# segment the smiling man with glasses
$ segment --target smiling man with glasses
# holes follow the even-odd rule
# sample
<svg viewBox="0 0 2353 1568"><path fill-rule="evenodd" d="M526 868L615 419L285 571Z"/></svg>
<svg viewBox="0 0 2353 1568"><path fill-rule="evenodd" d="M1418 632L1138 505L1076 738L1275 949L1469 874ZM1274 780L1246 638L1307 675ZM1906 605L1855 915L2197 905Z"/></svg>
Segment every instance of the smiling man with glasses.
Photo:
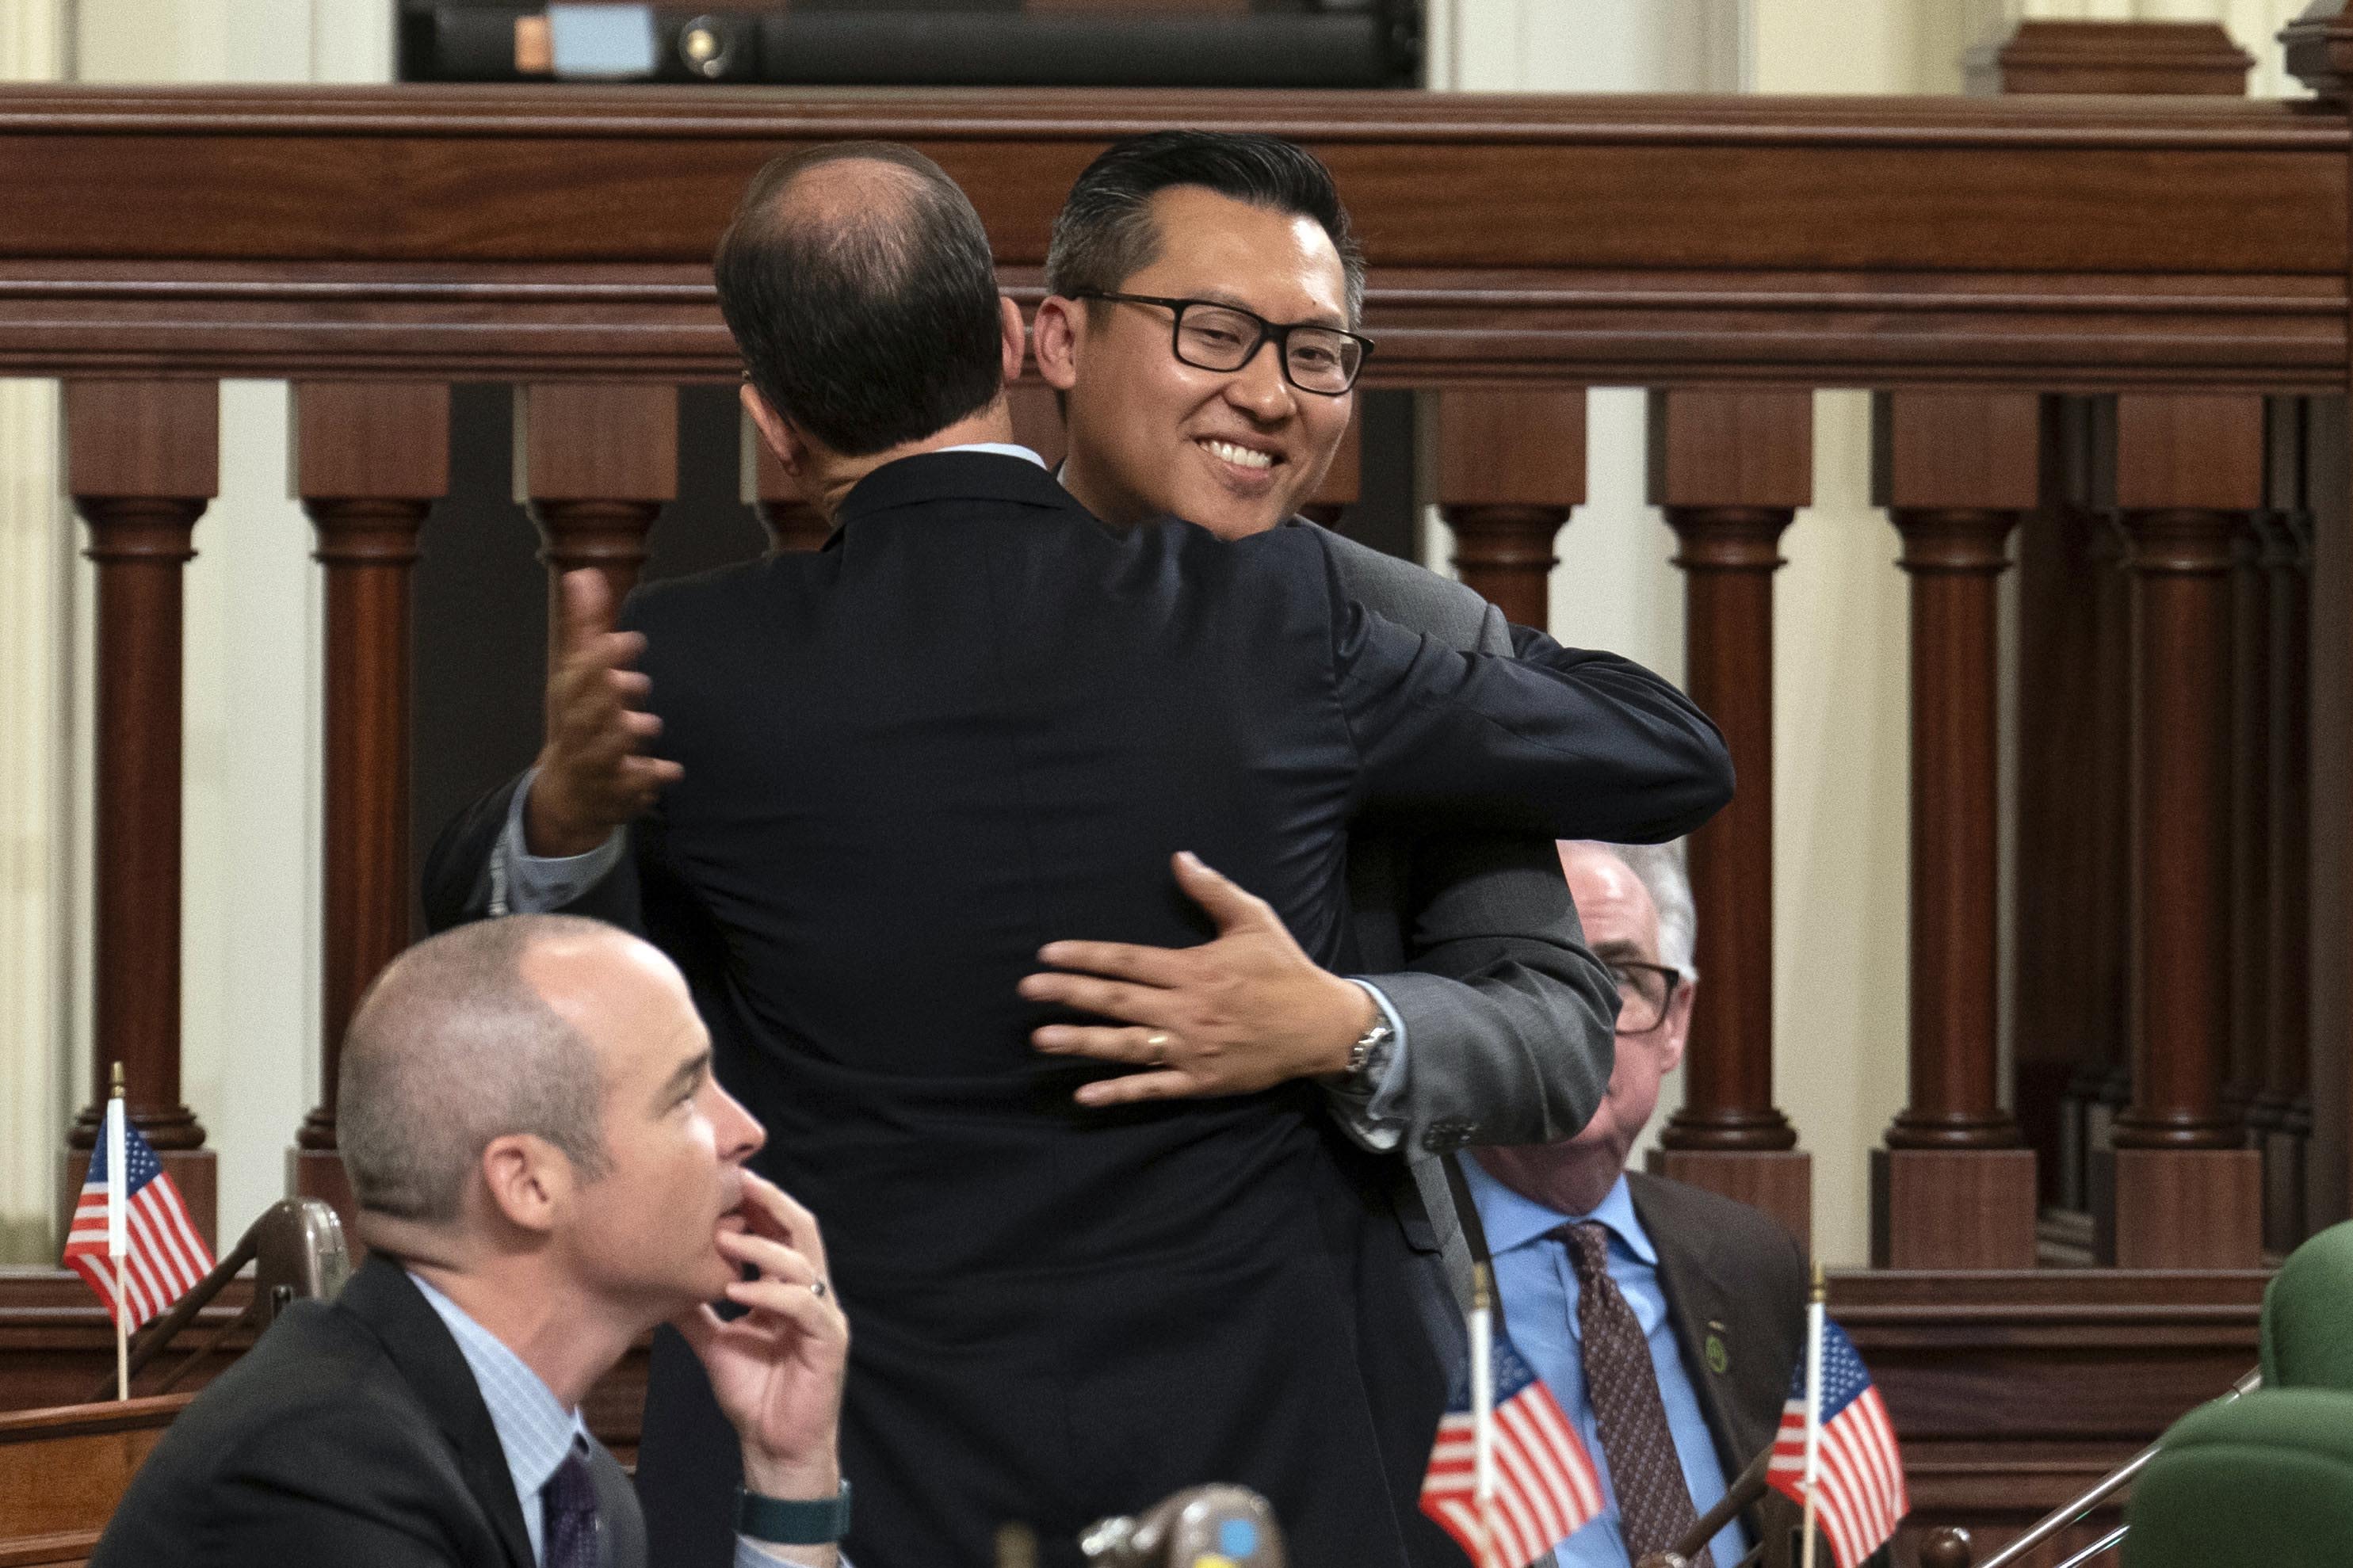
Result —
<svg viewBox="0 0 2353 1568"><path fill-rule="evenodd" d="M1462 1166L1493 1256L1498 1291L1514 1343L1553 1391L1601 1469L1608 1508L1556 1552L1558 1568L1620 1568L1672 1545L1773 1437L1803 1338L1808 1270L1797 1240L1764 1213L1683 1184L1626 1170L1631 1150L1656 1109L1662 1079L1682 1064L1698 977L1692 965L1696 918L1679 847L1630 847L1564 842L1558 855L1588 941L1617 981L1620 1001L1613 1071L1601 1107L1576 1135L1546 1143L1476 1149ZM1699 1562L1729 1568L1767 1531L1783 1529L1782 1502L1772 1498L1723 1530Z"/></svg>
<svg viewBox="0 0 2353 1568"><path fill-rule="evenodd" d="M1615 979L1582 943L1551 842L1396 817L1357 825L1348 852L1355 983L1308 963L1277 921L1219 922L1218 940L1180 951L1056 942L1024 993L1112 1020L1040 1029L1040 1049L1084 1053L1146 1069L1089 1086L1090 1103L1230 1094L1297 1079L1321 1082L1336 1125L1365 1150L1403 1156L1360 1162L1371 1202L1392 1207L1420 1263L1413 1320L1444 1343L1461 1341L1472 1263L1466 1205L1450 1175L1449 1152L1472 1142L1538 1143L1567 1137L1591 1119L1609 1077ZM1366 265L1329 171L1303 148L1271 136L1176 131L1116 142L1081 175L1057 220L1031 340L1039 374L1063 396L1069 433L1063 484L1097 516L1119 527L1175 515L1230 541L1310 524L1296 515L1328 469L1355 411L1355 387L1375 345L1361 331ZM1604 655L1606 660L1616 684L1591 742L1618 769L1591 794L1592 836L1629 841L1689 830L1662 820L1646 778L1731 779L1715 728L1666 680ZM1539 631L1518 628L1463 584L1341 537L1324 539L1340 587L1359 604L1438 644L1471 652L1556 658L1563 652ZM1366 1343L1398 1332L1395 1302L1365 1300L1360 1332ZM1461 1561L1434 1526L1422 1544L1430 1562ZM1417 1480L1429 1447L1394 1456L1398 1475ZM1435 1403L1393 1426L1430 1431ZM1398 1512L1417 1530L1422 1517L1406 1496ZM1191 894L1230 895L1196 879Z"/></svg>

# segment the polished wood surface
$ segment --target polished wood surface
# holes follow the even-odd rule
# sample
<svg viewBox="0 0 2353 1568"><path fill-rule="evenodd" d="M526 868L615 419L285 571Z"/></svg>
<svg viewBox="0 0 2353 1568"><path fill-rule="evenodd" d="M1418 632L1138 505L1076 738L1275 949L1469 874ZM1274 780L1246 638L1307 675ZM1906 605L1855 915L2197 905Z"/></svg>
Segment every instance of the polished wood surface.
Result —
<svg viewBox="0 0 2353 1568"><path fill-rule="evenodd" d="M2094 1257L2126 1268L2253 1268L2263 1261L2262 1154L2249 1148L2141 1147L2126 1142L2121 1123L2115 1149L2095 1153L2094 1164Z"/></svg>
<svg viewBox="0 0 2353 1568"><path fill-rule="evenodd" d="M296 491L315 525L317 559L325 570L326 620L322 977L320 1025L322 1099L298 1131L294 1189L351 1211L348 1188L335 1159L334 1093L342 1037L367 984L411 941L410 832L411 575L419 529L448 483L449 407L447 385L432 383L311 382L292 387Z"/></svg>
<svg viewBox="0 0 2353 1568"><path fill-rule="evenodd" d="M2269 639L2265 777L2269 787L2263 999L2265 1009L2259 1089L2249 1108L2248 1121L2264 1163L2266 1249L2284 1253L2308 1233L2305 1169L2311 1056L2311 805L2312 665L2309 597L2314 514L2307 482L2308 467L2320 447L2312 428L2323 411L2306 400L2283 399L2270 405L2270 502L2262 518L2258 563L2267 587L2265 626Z"/></svg>
<svg viewBox="0 0 2353 1568"><path fill-rule="evenodd" d="M2263 1089L2268 1052L2271 847L2270 844L2272 686L2269 574L2263 562L2269 530L2268 509L2250 514L2232 540L2230 574L2230 737L2227 748L2229 801L2228 846L2230 886L2228 911L2230 1024L2221 1100L2227 1113L2248 1124L2253 1105Z"/></svg>
<svg viewBox="0 0 2353 1568"><path fill-rule="evenodd" d="M739 365L713 305L707 258L745 177L791 145L857 135L911 141L971 186L1016 296L1034 301L1050 221L1072 176L1111 138L1174 122L1271 131L1303 139L1331 163L1375 261L1366 325L1383 345L1368 374L1380 385L1533 375L1561 384L1688 384L1759 377L1802 385L2000 382L2034 390L2155 383L2327 390L2344 382L2348 127L2343 118L2285 105L2202 100L1533 98L1487 94L844 91L569 86L118 89L27 86L0 89L0 367L19 374L159 366L216 374L733 378Z"/></svg>
<svg viewBox="0 0 2353 1568"><path fill-rule="evenodd" d="M177 1394L120 1402L0 1413L0 1564L7 1568L78 1564L89 1555L136 1470L193 1395Z"/></svg>
<svg viewBox="0 0 2353 1568"><path fill-rule="evenodd" d="M2019 1142L2014 1120L2000 1107L1997 1059L1998 715L1997 579L2009 566L2009 534L2038 495L2039 405L2031 395L1883 394L1874 407L1874 502L1888 509L1904 547L1898 561L1911 585L1911 750L1910 1094L1887 1137L1894 1148L2006 1148Z"/></svg>
<svg viewBox="0 0 2353 1568"><path fill-rule="evenodd" d="M562 636L561 574L592 566L605 576L615 607L626 597L648 558L647 536L663 506L677 494L678 413L676 387L649 383L602 382L536 384L516 387L514 405L516 495L542 531L549 581L551 649Z"/></svg>
<svg viewBox="0 0 2353 1568"><path fill-rule="evenodd" d="M1586 402L1583 389L1455 387L1435 393L1432 410L1436 457L1434 489L1441 515L1456 537L1451 559L1462 581L1500 607L1512 623L1542 628L1549 623L1549 574L1556 563L1554 538L1586 494Z"/></svg>
<svg viewBox="0 0 2353 1568"><path fill-rule="evenodd" d="M1685 1098L1661 1134L1662 1147L1678 1152L1775 1152L1792 1149L1797 1133L1773 1102L1773 926L1769 903L1752 895L1773 879L1773 574L1782 563L1778 545L1782 530L1811 498L1812 399L1806 392L1694 389L1653 392L1650 405L1650 499L1677 534L1686 592L1686 689L1724 732L1739 779L1734 802L1690 839L1689 860L1698 919L1695 963L1707 982L1697 990L1685 1069Z"/></svg>
<svg viewBox="0 0 2353 1568"><path fill-rule="evenodd" d="M2026 1268L2035 1263L2036 1166L2001 1099L1997 1031L1999 816L1997 577L2009 567L2008 536L2039 498L2040 400L2027 394L1904 392L1875 398L1873 502L1888 509L1904 547L1898 563L1911 584L1911 884L1908 1095L1873 1160L1873 1259L1879 1267Z"/></svg>
<svg viewBox="0 0 2353 1568"><path fill-rule="evenodd" d="M2134 1100L2115 1129L2118 1148L2221 1149L2240 1143L2243 1129L2220 1104L2229 1036L2229 626L2232 540L2263 500L2263 411L2260 398L2133 395L2117 400L2115 501L2131 540L2137 626L2135 822L2136 1042Z"/></svg>
<svg viewBox="0 0 2353 1568"><path fill-rule="evenodd" d="M1965 72L1969 91L2027 94L2182 95L2236 97L2243 95L2254 58L2235 45L2221 23L2194 21L2081 21L2027 19L2001 45L1971 53Z"/></svg>
<svg viewBox="0 0 2353 1568"><path fill-rule="evenodd" d="M2113 447L2113 423L2090 398L2044 398L2041 506L2024 521L2017 541L2016 793L2011 872L2013 983L2010 998L2017 1115L2039 1158L2042 1202L2070 1210L2086 1210L2089 1152L2115 1100L2119 1110L2128 1080L2128 825L2130 682L2129 609L2119 531L2094 500L2094 476Z"/></svg>
<svg viewBox="0 0 2353 1568"><path fill-rule="evenodd" d="M2113 1154L2096 1162L2110 1187L2095 1206L2102 1256L2122 1264L2157 1267L2252 1265L2261 1255L2260 1158L2244 1147L2244 1124L2221 1100L2230 1041L2230 575L2233 539L2264 501L2264 409L2257 397L2126 395L2117 400L2114 500L2130 540L2136 627L2134 776L2134 1042L2132 1101L2112 1128Z"/></svg>
<svg viewBox="0 0 2353 1568"><path fill-rule="evenodd" d="M2304 1114L2291 1117L2308 1141L2305 1189L2307 1225L2316 1226L2346 1217L2353 1202L2353 728L2345 719L2353 712L2353 531L2344 524L2353 507L2353 434L2347 398L2315 399L2306 473L2313 527L2308 535L2310 814L2308 834L2310 968L2307 999L2312 1041Z"/></svg>
<svg viewBox="0 0 2353 1568"><path fill-rule="evenodd" d="M69 489L88 528L87 555L96 563L97 639L94 858L92 1097L71 1129L70 1147L88 1151L100 1130L112 1063L123 1064L128 1112L158 1152L195 1152L205 1145L205 1130L182 1100L180 1047L181 784L183 569L194 553L194 527L217 488L218 390L210 381L69 381L63 395ZM210 1236L214 1215L185 1192L192 1217Z"/></svg>

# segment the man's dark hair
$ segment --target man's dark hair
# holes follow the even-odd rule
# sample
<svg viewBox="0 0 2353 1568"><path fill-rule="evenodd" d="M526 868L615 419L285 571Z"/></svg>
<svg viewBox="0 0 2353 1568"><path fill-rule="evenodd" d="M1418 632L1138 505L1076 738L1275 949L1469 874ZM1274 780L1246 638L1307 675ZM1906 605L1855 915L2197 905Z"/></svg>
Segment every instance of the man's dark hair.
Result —
<svg viewBox="0 0 2353 1568"><path fill-rule="evenodd" d="M1343 264L1349 325L1361 320L1365 262L1330 171L1313 153L1294 143L1271 135L1179 130L1130 138L1114 143L1090 164L1073 185L1054 224L1046 266L1049 290L1068 298L1088 291L1119 291L1133 275L1152 264L1159 251L1159 237L1149 206L1159 192L1177 186L1201 186L1240 202L1317 221L1330 237Z"/></svg>
<svg viewBox="0 0 2353 1568"><path fill-rule="evenodd" d="M844 456L867 456L930 435L987 406L1002 389L998 293L990 247L978 216L963 192L930 158L897 143L841 142L777 157L754 175L716 250L714 268L719 303L754 386L775 410L827 447ZM810 172L849 159L888 164L846 201L840 195L797 201L791 186Z"/></svg>

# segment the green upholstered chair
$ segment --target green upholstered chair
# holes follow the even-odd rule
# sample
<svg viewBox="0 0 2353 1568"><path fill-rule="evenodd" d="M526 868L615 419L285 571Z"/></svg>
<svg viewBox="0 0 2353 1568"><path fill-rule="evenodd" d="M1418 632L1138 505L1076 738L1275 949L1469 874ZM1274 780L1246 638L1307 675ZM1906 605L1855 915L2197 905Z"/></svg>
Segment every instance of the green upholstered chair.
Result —
<svg viewBox="0 0 2353 1568"><path fill-rule="evenodd" d="M2331 1389L2260 1389L2235 1401L2201 1406L2179 1421L2165 1436L2162 1450L2135 1483L2126 1512L2125 1568L2345 1568L2353 1563L2353 1394Z"/></svg>
<svg viewBox="0 0 2353 1568"><path fill-rule="evenodd" d="M2353 1221L2331 1226L2306 1240L2285 1261L2265 1291L2261 1331L2261 1367L2264 1388L2325 1388L2353 1394Z"/></svg>
<svg viewBox="0 0 2353 1568"><path fill-rule="evenodd" d="M2125 1568L2211 1568L2242 1563L2267 1568L2346 1568L2353 1563L2353 1222L2316 1235L2291 1256L2265 1292L2261 1338L2264 1386L2236 1400L2202 1405L2179 1420L2162 1439L2161 1451L2135 1482L2126 1511Z"/></svg>

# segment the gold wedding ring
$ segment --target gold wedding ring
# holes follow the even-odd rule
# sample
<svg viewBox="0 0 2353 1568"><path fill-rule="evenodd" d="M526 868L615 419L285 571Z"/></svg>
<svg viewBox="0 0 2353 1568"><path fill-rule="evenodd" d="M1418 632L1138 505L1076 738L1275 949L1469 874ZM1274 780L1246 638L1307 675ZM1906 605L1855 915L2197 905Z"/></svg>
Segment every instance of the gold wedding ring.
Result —
<svg viewBox="0 0 2353 1568"><path fill-rule="evenodd" d="M1154 1066L1165 1062L1166 1053L1174 1039L1172 1035L1164 1031L1154 1031L1146 1036L1145 1043L1151 1054L1149 1059Z"/></svg>

